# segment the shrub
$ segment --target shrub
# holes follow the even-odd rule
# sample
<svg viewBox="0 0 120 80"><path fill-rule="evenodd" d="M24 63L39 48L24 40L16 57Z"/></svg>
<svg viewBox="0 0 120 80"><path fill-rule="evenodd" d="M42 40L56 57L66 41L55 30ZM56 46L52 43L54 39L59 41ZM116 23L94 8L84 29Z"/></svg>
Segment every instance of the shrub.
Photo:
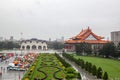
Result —
<svg viewBox="0 0 120 80"><path fill-rule="evenodd" d="M84 60L81 60L81 67L82 69L85 68L85 64Z"/></svg>
<svg viewBox="0 0 120 80"><path fill-rule="evenodd" d="M71 74L67 74L66 77L67 80L71 80L71 79L75 78L75 75L70 73Z"/></svg>
<svg viewBox="0 0 120 80"><path fill-rule="evenodd" d="M77 79L80 79L81 80L81 74L79 73L77 73Z"/></svg>
<svg viewBox="0 0 120 80"><path fill-rule="evenodd" d="M108 75L106 71L103 76L103 80L108 80Z"/></svg>
<svg viewBox="0 0 120 80"><path fill-rule="evenodd" d="M81 66L81 59L78 59L74 62L78 65Z"/></svg>
<svg viewBox="0 0 120 80"><path fill-rule="evenodd" d="M102 76L102 70L100 66L97 71L97 78L100 78L101 80Z"/></svg>
<svg viewBox="0 0 120 80"><path fill-rule="evenodd" d="M92 64L90 63L88 63L88 72L90 72L91 74L92 68Z"/></svg>
<svg viewBox="0 0 120 80"><path fill-rule="evenodd" d="M92 68L92 74L95 76L97 74L97 70L95 65L93 65Z"/></svg>
<svg viewBox="0 0 120 80"><path fill-rule="evenodd" d="M85 70L88 71L88 62L86 62L85 66Z"/></svg>
<svg viewBox="0 0 120 80"><path fill-rule="evenodd" d="M28 76L32 75L30 74L32 73L28 73Z"/></svg>
<svg viewBox="0 0 120 80"><path fill-rule="evenodd" d="M71 67L72 66L68 63L62 58L57 54L55 54L55 55L60 62L67 68L67 67Z"/></svg>
<svg viewBox="0 0 120 80"><path fill-rule="evenodd" d="M30 79L26 77L24 80L28 80Z"/></svg>
<svg viewBox="0 0 120 80"><path fill-rule="evenodd" d="M75 73L75 70L71 67L69 67L65 69L67 73Z"/></svg>

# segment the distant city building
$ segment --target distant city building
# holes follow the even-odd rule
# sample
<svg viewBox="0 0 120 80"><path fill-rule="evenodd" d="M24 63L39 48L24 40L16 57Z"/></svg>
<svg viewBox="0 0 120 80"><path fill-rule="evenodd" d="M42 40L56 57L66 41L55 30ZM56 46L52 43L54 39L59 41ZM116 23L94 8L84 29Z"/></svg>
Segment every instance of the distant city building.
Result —
<svg viewBox="0 0 120 80"><path fill-rule="evenodd" d="M105 38L100 36L99 36L93 33L91 29L88 27L88 29L83 30L77 35L71 38L70 39L65 41L66 47L65 45L65 50L68 51L74 51L75 49L75 44L76 44L85 43L83 42L91 44L91 47L93 51L96 50L97 51L105 44L109 42L108 40L101 40Z"/></svg>
<svg viewBox="0 0 120 80"><path fill-rule="evenodd" d="M64 40L64 37L61 37L61 39L56 39L57 42L62 42L63 44Z"/></svg>
<svg viewBox="0 0 120 80"><path fill-rule="evenodd" d="M64 37L62 35L61 40L64 41Z"/></svg>
<svg viewBox="0 0 120 80"><path fill-rule="evenodd" d="M21 43L21 49L26 50L47 50L48 48L47 42L43 40L39 40L35 38L31 38L33 39L26 40L22 40Z"/></svg>
<svg viewBox="0 0 120 80"><path fill-rule="evenodd" d="M14 37L12 35L10 38L10 41L13 41L14 39Z"/></svg>
<svg viewBox="0 0 120 80"><path fill-rule="evenodd" d="M51 42L51 38L49 38L49 42Z"/></svg>
<svg viewBox="0 0 120 80"><path fill-rule="evenodd" d="M0 41L3 41L3 37L0 37Z"/></svg>
<svg viewBox="0 0 120 80"><path fill-rule="evenodd" d="M115 32L111 32L111 40L116 46L119 42L120 44L120 31L113 31Z"/></svg>

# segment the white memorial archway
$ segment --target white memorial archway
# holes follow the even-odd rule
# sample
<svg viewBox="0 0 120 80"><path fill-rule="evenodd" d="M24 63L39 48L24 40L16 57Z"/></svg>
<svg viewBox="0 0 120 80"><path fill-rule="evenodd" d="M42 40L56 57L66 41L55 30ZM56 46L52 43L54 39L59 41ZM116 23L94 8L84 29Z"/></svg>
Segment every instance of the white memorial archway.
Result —
<svg viewBox="0 0 120 80"><path fill-rule="evenodd" d="M21 41L21 50L47 50L48 48L47 42L43 40L40 40L33 38L34 39L26 40Z"/></svg>

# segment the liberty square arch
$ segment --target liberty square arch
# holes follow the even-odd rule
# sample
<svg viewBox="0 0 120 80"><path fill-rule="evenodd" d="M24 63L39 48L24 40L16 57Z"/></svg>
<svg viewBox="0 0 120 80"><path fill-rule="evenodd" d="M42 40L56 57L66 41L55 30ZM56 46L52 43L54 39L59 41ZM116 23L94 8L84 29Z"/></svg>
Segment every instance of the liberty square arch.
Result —
<svg viewBox="0 0 120 80"><path fill-rule="evenodd" d="M26 40L21 41L21 49L24 50L47 50L48 48L47 42L43 40L40 40L33 38L32 39Z"/></svg>

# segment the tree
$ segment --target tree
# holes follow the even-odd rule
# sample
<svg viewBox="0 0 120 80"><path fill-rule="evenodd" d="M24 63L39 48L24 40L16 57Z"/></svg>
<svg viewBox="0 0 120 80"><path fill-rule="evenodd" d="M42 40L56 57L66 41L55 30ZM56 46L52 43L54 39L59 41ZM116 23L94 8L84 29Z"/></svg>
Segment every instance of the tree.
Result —
<svg viewBox="0 0 120 80"><path fill-rule="evenodd" d="M83 54L87 53L88 54L86 55L91 54L92 50L91 47L92 46L88 43L82 42L84 43L77 44L75 45L76 53L79 54Z"/></svg>
<svg viewBox="0 0 120 80"><path fill-rule="evenodd" d="M103 76L103 80L108 80L108 75L106 71Z"/></svg>
<svg viewBox="0 0 120 80"><path fill-rule="evenodd" d="M71 67L69 67L65 69L67 72L68 73L75 73L75 70Z"/></svg>
<svg viewBox="0 0 120 80"><path fill-rule="evenodd" d="M10 42L7 42L7 49L13 49L14 48L14 44L11 40Z"/></svg>
<svg viewBox="0 0 120 80"><path fill-rule="evenodd" d="M65 44L61 42L54 41L52 42L48 42L48 47L52 49L63 49L65 46Z"/></svg>
<svg viewBox="0 0 120 80"><path fill-rule="evenodd" d="M88 72L90 72L91 74L92 68L92 64L90 63L88 63Z"/></svg>
<svg viewBox="0 0 120 80"><path fill-rule="evenodd" d="M70 73L68 73L65 78L68 80L73 80L71 79L75 78L75 75Z"/></svg>
<svg viewBox="0 0 120 80"><path fill-rule="evenodd" d="M2 42L0 42L0 49L3 49L4 47L4 43Z"/></svg>
<svg viewBox="0 0 120 80"><path fill-rule="evenodd" d="M71 67L69 67L65 69L66 73L67 73L66 78L67 79L69 80L74 78L78 76L75 75L77 74L75 70Z"/></svg>
<svg viewBox="0 0 120 80"><path fill-rule="evenodd" d="M4 42L0 42L0 49L11 49L16 48L20 48L20 45L19 44L12 41L2 41Z"/></svg>
<svg viewBox="0 0 120 80"><path fill-rule="evenodd" d="M105 44L102 49L99 50L101 56L102 55L104 55L106 58L110 58L109 57L114 55L116 51L114 43L110 42L106 44Z"/></svg>
<svg viewBox="0 0 120 80"><path fill-rule="evenodd" d="M84 60L81 60L81 67L82 69L85 68L85 64Z"/></svg>
<svg viewBox="0 0 120 80"><path fill-rule="evenodd" d="M83 44L76 44L75 46L76 54L78 54L78 55L82 53L83 51L83 46L82 48Z"/></svg>
<svg viewBox="0 0 120 80"><path fill-rule="evenodd" d="M78 59L77 60L75 63L80 66L81 66L81 62L82 60L80 58Z"/></svg>
<svg viewBox="0 0 120 80"><path fill-rule="evenodd" d="M119 42L116 48L116 55L115 56L116 58L120 57L120 44Z"/></svg>
<svg viewBox="0 0 120 80"><path fill-rule="evenodd" d="M120 50L120 41L117 46L117 50Z"/></svg>
<svg viewBox="0 0 120 80"><path fill-rule="evenodd" d="M95 65L93 65L92 68L92 73L94 76L97 75L97 69Z"/></svg>
<svg viewBox="0 0 120 80"><path fill-rule="evenodd" d="M79 73L77 73L77 79L80 79L81 80L81 74Z"/></svg>
<svg viewBox="0 0 120 80"><path fill-rule="evenodd" d="M102 76L102 70L100 66L97 71L97 78L100 78L101 80Z"/></svg>
<svg viewBox="0 0 120 80"><path fill-rule="evenodd" d="M92 51L91 44L88 43L84 43L85 54L86 52L88 56L90 53L91 55Z"/></svg>
<svg viewBox="0 0 120 80"><path fill-rule="evenodd" d="M85 70L88 71L88 66L89 68L88 63L89 62L86 62L85 66Z"/></svg>

